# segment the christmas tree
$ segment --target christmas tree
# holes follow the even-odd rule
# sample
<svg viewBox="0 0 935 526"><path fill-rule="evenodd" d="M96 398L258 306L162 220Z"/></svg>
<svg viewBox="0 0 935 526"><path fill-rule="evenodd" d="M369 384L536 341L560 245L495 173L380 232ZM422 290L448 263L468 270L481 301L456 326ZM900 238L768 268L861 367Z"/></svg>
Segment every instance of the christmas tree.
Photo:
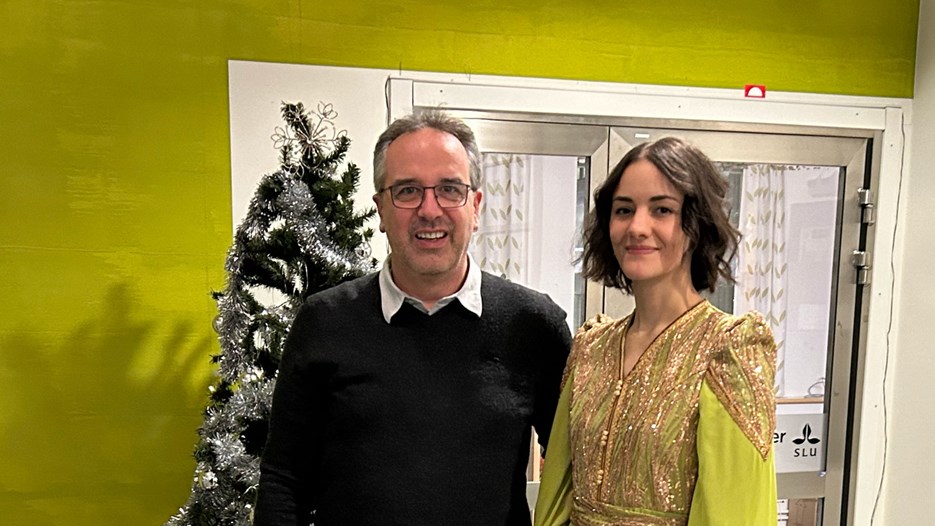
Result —
<svg viewBox="0 0 935 526"><path fill-rule="evenodd" d="M361 213L354 210L353 198L361 171L351 163L338 175L351 141L334 127L335 113L330 104L319 104L317 111L306 111L302 104L282 104L282 114L287 127L277 128L272 138L280 153L281 169L262 178L249 206L247 215L237 229L225 266L228 276L226 290L214 294L219 312L214 324L220 340L221 354L214 357L220 379L210 388L211 396L194 454L197 465L189 501L165 525L170 526L250 526L259 477L260 456L265 443L273 389L285 339L296 312L309 295L371 271L376 263L369 255L369 240L373 232L362 225L375 214L373 208Z"/></svg>

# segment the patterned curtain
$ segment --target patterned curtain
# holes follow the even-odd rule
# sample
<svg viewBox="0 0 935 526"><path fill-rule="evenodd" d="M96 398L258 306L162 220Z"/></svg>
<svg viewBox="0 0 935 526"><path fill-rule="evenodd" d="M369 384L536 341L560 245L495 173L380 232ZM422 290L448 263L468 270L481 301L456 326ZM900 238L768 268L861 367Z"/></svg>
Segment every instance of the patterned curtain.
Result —
<svg viewBox="0 0 935 526"><path fill-rule="evenodd" d="M529 186L531 182L531 157L527 155L507 154L482 154L482 160L484 196L479 213L479 228L472 240L471 252L481 269L513 281L526 284L528 276L528 242L532 227L529 223Z"/></svg>
<svg viewBox="0 0 935 526"><path fill-rule="evenodd" d="M788 264L786 254L787 243L785 222L786 208L785 183L786 171L794 168L782 165L751 164L744 167L740 208L739 228L743 237L738 252L734 301L734 312L742 313L751 310L760 311L771 326L777 345L776 393L781 398L784 394L784 375L787 305L786 293Z"/></svg>

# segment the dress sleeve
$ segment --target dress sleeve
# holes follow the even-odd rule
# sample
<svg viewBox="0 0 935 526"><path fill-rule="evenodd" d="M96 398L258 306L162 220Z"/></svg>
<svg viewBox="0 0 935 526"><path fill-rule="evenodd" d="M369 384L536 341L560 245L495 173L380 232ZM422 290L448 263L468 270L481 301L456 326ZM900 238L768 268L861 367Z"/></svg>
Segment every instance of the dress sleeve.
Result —
<svg viewBox="0 0 935 526"><path fill-rule="evenodd" d="M776 357L776 346L771 330L761 315L757 313L750 313L742 317L729 317L717 344L705 377L709 387L743 433L765 459L772 446L772 436L775 429L775 389L774 384Z"/></svg>
<svg viewBox="0 0 935 526"><path fill-rule="evenodd" d="M566 381L560 396L552 427L536 504L534 518L534 526L564 526L569 524L573 497L572 488L571 449L569 432L570 400L572 381Z"/></svg>
<svg viewBox="0 0 935 526"><path fill-rule="evenodd" d="M775 526L777 522L776 482L772 447L765 459L741 430L705 380L702 385L700 401L700 416L697 435L697 449L699 470L689 514L689 526Z"/></svg>
<svg viewBox="0 0 935 526"><path fill-rule="evenodd" d="M689 526L772 526L777 523L776 500L776 484L772 440L775 427L775 406L774 383L776 347L769 327L759 314L752 313L739 318L729 317L702 385L699 404L699 421L697 435L698 475L689 516Z"/></svg>

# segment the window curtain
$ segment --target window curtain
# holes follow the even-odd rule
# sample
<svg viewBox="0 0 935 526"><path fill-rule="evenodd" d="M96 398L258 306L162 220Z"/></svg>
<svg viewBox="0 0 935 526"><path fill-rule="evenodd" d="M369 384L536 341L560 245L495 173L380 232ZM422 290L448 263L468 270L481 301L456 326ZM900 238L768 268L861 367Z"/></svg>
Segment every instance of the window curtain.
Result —
<svg viewBox="0 0 935 526"><path fill-rule="evenodd" d="M776 394L780 397L784 396L784 373L787 312L787 275L788 265L786 253L786 206L785 177L794 167L779 165L754 164L745 166L743 170L739 225L742 237L738 253L734 299L734 312L741 313L753 310L760 312L771 326L777 346Z"/></svg>
<svg viewBox="0 0 935 526"><path fill-rule="evenodd" d="M472 240L471 253L482 269L495 275L520 283L526 283L528 278L528 251L531 232L529 202L531 178L531 156L512 154L482 154L483 198L479 212L479 227Z"/></svg>

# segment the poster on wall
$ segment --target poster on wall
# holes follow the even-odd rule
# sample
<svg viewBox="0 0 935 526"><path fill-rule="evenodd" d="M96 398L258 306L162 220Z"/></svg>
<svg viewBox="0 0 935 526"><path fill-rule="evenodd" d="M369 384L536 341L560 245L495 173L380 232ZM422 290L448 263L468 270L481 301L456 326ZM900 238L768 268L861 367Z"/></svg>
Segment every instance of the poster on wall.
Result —
<svg viewBox="0 0 935 526"><path fill-rule="evenodd" d="M812 414L777 414L776 429L773 440L776 473L811 472L816 472L824 470L826 444L825 427L825 416L822 412Z"/></svg>

